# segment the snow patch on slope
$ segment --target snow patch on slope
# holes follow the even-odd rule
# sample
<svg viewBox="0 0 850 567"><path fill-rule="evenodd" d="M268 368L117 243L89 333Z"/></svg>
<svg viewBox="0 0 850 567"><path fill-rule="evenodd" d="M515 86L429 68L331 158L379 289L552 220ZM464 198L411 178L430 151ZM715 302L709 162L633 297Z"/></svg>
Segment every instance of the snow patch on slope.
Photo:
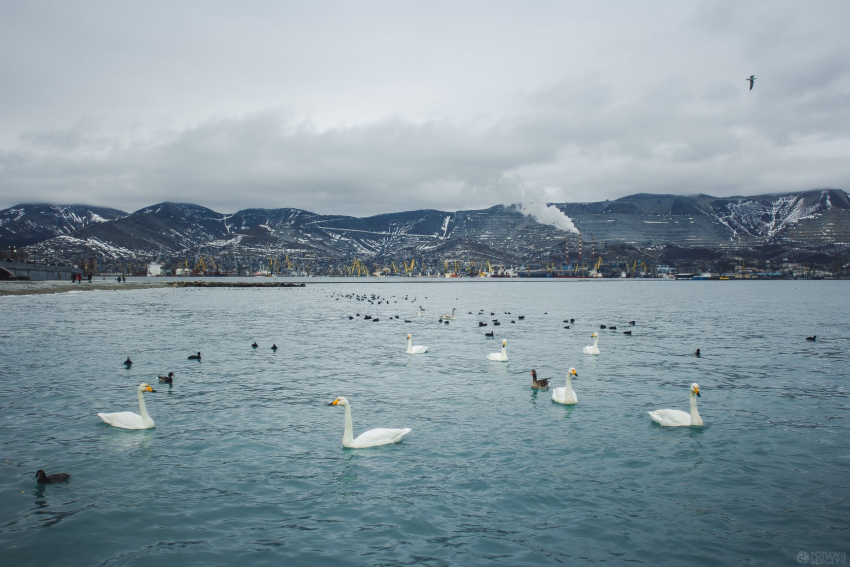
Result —
<svg viewBox="0 0 850 567"><path fill-rule="evenodd" d="M727 226L737 235L739 231L760 239L770 240L774 238L790 226L806 219L814 218L822 209L818 202L807 206L800 195L793 196L781 196L772 201L759 201L744 199L728 202L714 210L716 220ZM826 203L827 208L832 207L827 198Z"/></svg>

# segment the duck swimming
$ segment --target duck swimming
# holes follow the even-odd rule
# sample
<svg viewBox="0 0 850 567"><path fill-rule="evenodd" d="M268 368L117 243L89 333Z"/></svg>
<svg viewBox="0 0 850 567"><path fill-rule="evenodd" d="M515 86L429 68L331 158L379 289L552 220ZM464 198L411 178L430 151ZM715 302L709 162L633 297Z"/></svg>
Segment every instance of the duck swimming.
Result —
<svg viewBox="0 0 850 567"><path fill-rule="evenodd" d="M38 469L35 474L38 484L50 484L57 483L66 482L70 476L69 474L65 473L58 473L47 475L43 470Z"/></svg>
<svg viewBox="0 0 850 567"><path fill-rule="evenodd" d="M271 350L275 351L278 350L278 346L277 348L276 344L273 344L271 348Z"/></svg>
<svg viewBox="0 0 850 567"><path fill-rule="evenodd" d="M158 375L158 378L159 382L168 383L172 383L174 374L173 372L169 372L168 375Z"/></svg>
<svg viewBox="0 0 850 567"><path fill-rule="evenodd" d="M129 368L133 363L130 358L129 355L126 360L125 360L123 364L127 366Z"/></svg>
<svg viewBox="0 0 850 567"><path fill-rule="evenodd" d="M805 340L809 341L816 342L817 338L817 336L815 335L807 337L806 338Z"/></svg>
<svg viewBox="0 0 850 567"><path fill-rule="evenodd" d="M201 360L201 353L200 351L196 354L198 355L190 355L188 358L188 359L193 360Z"/></svg>
<svg viewBox="0 0 850 567"><path fill-rule="evenodd" d="M255 342L253 342L251 346L253 348L258 348L258 344Z"/></svg>
<svg viewBox="0 0 850 567"><path fill-rule="evenodd" d="M548 389L549 385L549 379L542 379L538 380L536 370L532 368L531 373L532 378L532 382L531 389Z"/></svg>

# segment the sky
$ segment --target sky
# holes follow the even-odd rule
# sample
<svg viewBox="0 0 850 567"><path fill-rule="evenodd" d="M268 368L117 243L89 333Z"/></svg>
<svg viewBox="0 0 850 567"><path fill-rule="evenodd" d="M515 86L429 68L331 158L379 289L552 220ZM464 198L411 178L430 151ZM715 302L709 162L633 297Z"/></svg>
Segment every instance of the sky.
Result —
<svg viewBox="0 0 850 567"><path fill-rule="evenodd" d="M0 3L0 209L22 203L87 204L132 211L164 201L195 203L227 214L245 208L295 207L323 214L369 215L424 208L452 211L523 202L590 202L640 193L752 195L822 188L850 189L850 1L782 1L446 1L148 1L142 2L30 0ZM751 92L747 77L757 76Z"/></svg>

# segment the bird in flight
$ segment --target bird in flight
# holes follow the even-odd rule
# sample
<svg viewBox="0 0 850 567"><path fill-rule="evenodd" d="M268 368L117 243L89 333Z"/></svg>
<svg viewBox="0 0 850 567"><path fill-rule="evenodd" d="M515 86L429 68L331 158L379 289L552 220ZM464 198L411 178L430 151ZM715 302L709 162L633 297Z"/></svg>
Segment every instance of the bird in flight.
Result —
<svg viewBox="0 0 850 567"><path fill-rule="evenodd" d="M753 88L755 79L756 79L755 75L751 75L748 80L750 84L750 86L749 90L752 90Z"/></svg>

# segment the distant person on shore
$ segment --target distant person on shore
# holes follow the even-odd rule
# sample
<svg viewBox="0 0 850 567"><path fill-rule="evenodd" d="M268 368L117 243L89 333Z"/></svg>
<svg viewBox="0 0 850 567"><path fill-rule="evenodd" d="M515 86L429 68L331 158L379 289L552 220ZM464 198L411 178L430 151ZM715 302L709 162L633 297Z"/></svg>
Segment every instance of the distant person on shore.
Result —
<svg viewBox="0 0 850 567"><path fill-rule="evenodd" d="M82 280L82 275L83 274L79 273L77 275L77 283L80 284Z"/></svg>
<svg viewBox="0 0 850 567"><path fill-rule="evenodd" d="M91 283L92 281L92 274L89 274L88 277L88 283Z"/></svg>
<svg viewBox="0 0 850 567"><path fill-rule="evenodd" d="M76 283L76 274L72 273L71 278L72 283Z"/></svg>

